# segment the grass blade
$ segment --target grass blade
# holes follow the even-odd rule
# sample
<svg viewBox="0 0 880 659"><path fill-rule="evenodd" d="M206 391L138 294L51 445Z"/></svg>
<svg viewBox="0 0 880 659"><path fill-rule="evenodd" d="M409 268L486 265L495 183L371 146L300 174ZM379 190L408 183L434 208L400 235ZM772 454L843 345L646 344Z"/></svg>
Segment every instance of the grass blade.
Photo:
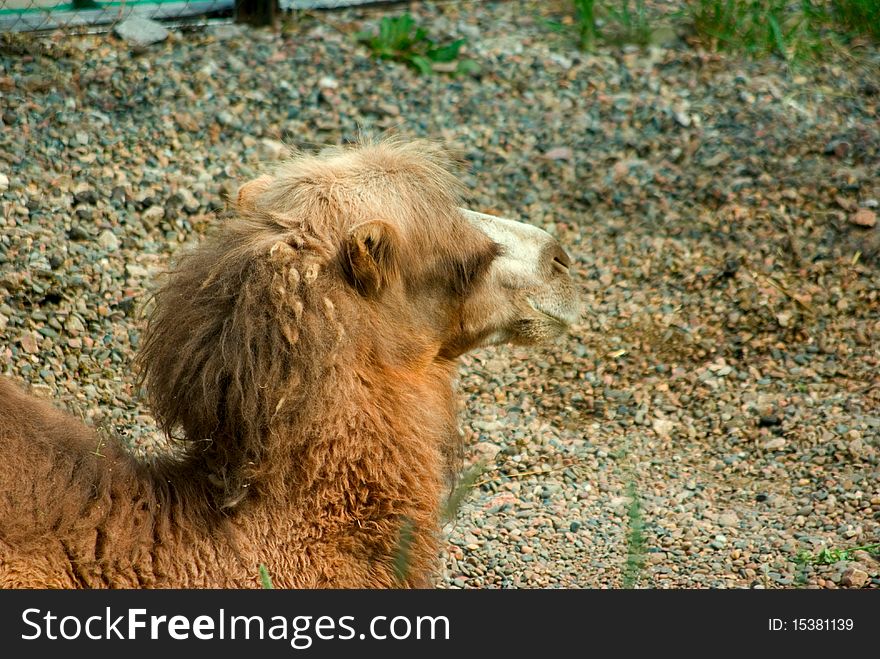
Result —
<svg viewBox="0 0 880 659"><path fill-rule="evenodd" d="M265 564L260 563L259 568L259 572L261 584L263 589L274 589L271 577Z"/></svg>

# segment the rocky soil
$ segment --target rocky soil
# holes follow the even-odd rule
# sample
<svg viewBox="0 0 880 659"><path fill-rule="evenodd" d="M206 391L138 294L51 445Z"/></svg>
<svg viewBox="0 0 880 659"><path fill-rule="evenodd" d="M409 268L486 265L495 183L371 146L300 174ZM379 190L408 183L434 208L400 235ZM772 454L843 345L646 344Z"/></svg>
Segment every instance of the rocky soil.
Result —
<svg viewBox="0 0 880 659"><path fill-rule="evenodd" d="M174 32L161 44L133 47L111 35L8 38L0 50L0 371L31 383L39 394L62 401L90 422L120 432L138 451L158 451L162 440L138 396L130 366L143 324L142 302L177 251L201 238L238 184L293 146L306 148L355 139L360 129L433 137L461 150L469 162L470 207L532 222L558 235L572 256L585 307L584 319L561 341L538 352L510 347L480 351L462 360L462 425L469 441L468 462L481 465L447 533L443 587L880 588L880 266L880 53L866 43L810 69L707 53L679 39L649 49L607 45L591 56L577 52L571 35L546 27L561 16L560 3L517 2L415 3L410 10L438 38L464 37L479 74L422 76L403 64L375 60L351 35L401 7L302 14L276 32L225 26Z"/></svg>

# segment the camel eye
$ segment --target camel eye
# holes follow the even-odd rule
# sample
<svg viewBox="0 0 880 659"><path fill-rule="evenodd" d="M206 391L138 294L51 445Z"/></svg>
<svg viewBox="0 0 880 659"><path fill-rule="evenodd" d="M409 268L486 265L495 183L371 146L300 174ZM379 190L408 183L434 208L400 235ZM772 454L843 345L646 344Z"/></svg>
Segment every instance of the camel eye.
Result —
<svg viewBox="0 0 880 659"><path fill-rule="evenodd" d="M468 293L481 280L488 270L491 264L501 252L501 246L493 242L490 247L478 252L471 254L455 263L453 267L454 276L451 280L452 286L456 293L463 295Z"/></svg>

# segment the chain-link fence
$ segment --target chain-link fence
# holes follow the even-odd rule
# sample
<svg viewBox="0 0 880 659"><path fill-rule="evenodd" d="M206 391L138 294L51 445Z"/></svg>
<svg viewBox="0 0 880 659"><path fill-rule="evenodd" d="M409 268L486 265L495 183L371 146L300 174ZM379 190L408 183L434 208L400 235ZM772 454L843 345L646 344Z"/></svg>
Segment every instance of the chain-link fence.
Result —
<svg viewBox="0 0 880 659"><path fill-rule="evenodd" d="M63 29L108 29L119 22L134 15L162 21L190 21L205 17L233 16L236 0L4 0L0 0L0 32L13 31L21 32ZM388 0L277 0L281 11L296 9L321 9L380 3Z"/></svg>

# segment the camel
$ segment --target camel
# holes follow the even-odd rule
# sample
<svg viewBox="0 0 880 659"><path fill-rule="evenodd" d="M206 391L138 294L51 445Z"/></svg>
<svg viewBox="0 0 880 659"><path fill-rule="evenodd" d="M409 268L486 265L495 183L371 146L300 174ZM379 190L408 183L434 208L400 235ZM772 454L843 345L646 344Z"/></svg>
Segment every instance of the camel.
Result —
<svg viewBox="0 0 880 659"><path fill-rule="evenodd" d="M504 343L533 345L558 337L577 318L578 308L568 255L551 235L533 226L464 209L456 161L433 142L384 139L310 154L299 153L241 189L227 216L203 242L179 259L156 294L135 362L148 404L176 453L147 462L133 456L120 441L110 439L2 377L0 387L0 588L259 588L261 564L279 588L417 588L433 586L439 560L440 512L462 449L453 384L458 357L475 347Z"/></svg>

